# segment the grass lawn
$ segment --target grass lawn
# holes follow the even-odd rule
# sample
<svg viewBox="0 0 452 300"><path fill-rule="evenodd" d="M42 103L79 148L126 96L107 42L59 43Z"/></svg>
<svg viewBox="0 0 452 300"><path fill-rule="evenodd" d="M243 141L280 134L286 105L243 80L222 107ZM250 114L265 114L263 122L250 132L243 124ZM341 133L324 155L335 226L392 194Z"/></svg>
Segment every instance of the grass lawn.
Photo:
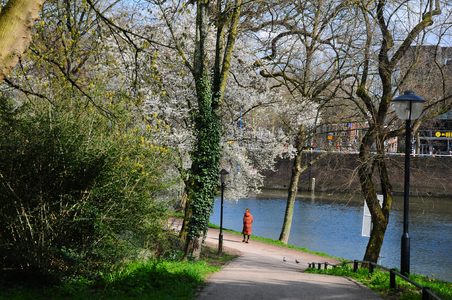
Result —
<svg viewBox="0 0 452 300"><path fill-rule="evenodd" d="M0 300L7 300L67 300L134 299L144 300L149 299L188 299L194 299L197 293L204 285L208 275L221 269L224 264L238 256L224 252L220 258L217 254L217 249L204 244L201 256L199 261L178 261L178 257L182 253L176 253L168 260L150 260L146 262L139 262L131 263L118 269L102 275L101 279L96 282L91 282L83 278L74 279L63 286L48 286L38 278L29 278L25 280L9 280L4 272L0 280Z"/></svg>

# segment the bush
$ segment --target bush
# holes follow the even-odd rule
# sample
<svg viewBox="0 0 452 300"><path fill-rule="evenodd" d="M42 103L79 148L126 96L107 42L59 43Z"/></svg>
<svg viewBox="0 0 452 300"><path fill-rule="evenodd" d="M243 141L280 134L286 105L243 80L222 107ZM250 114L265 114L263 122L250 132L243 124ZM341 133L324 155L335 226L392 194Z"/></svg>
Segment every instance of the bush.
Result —
<svg viewBox="0 0 452 300"><path fill-rule="evenodd" d="M165 166L170 157L166 149L152 145L152 131L136 123L131 112L117 109L111 119L88 109L75 112L72 102L59 107L27 103L20 105L11 100L1 98L0 103L0 241L1 267L53 274L56 278L69 274L82 274L92 276L106 265L128 258L153 252L163 234L162 227L166 222L166 209L169 204L157 199L158 193L171 183L162 179Z"/></svg>

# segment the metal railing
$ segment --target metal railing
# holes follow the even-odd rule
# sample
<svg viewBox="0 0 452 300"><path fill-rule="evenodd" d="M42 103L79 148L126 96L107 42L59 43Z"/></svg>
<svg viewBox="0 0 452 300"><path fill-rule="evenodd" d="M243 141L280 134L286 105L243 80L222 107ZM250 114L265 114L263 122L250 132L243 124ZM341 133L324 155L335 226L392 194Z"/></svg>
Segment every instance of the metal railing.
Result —
<svg viewBox="0 0 452 300"><path fill-rule="evenodd" d="M327 269L329 265L335 268L344 264L353 263L353 272L357 272L359 263L364 264L368 264L369 273L372 273L375 267L377 267L386 271L390 272L390 289L394 290L396 287L396 276L397 276L410 283L418 288L422 291L422 300L428 300L432 298L438 300L442 300L437 295L430 291L428 287L425 287L413 281L407 277L398 272L394 269L390 269L383 266L377 264L373 262L367 261L353 260L355 261L346 261L336 264L331 264L327 262L319 263L312 262L308 264L310 268L315 268L316 264L318 270L321 270L321 266L324 265L324 269Z"/></svg>

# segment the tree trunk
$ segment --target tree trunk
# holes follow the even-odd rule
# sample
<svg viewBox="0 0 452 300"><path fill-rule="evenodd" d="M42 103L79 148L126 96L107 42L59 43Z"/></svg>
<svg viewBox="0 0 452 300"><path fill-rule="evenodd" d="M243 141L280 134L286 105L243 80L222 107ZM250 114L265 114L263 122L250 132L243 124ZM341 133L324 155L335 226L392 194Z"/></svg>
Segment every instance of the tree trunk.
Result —
<svg viewBox="0 0 452 300"><path fill-rule="evenodd" d="M371 179L373 173L365 170L361 166L359 171L360 175L361 186L368 206L371 213L371 217L373 226L370 237L363 260L368 261L377 262L382 245L384 236L387 226L387 220L383 217L382 210L379 205L375 188L373 183Z"/></svg>
<svg viewBox="0 0 452 300"><path fill-rule="evenodd" d="M188 224L190 220L191 214L191 202L190 197L186 197L185 212L184 218L181 229L179 237L180 237L181 241L185 241L187 236L188 228ZM186 190L184 190L184 195L186 194Z"/></svg>
<svg viewBox="0 0 452 300"><path fill-rule="evenodd" d="M372 215L372 221L373 227L370 236L369 240L363 260L366 261L370 261L376 263L378 262L379 255L381 250L388 222L382 218L374 218Z"/></svg>
<svg viewBox="0 0 452 300"><path fill-rule="evenodd" d="M197 9L196 26L196 38L193 67L191 69L195 82L198 105L197 112L193 114L193 120L195 125L196 139L195 149L191 152L192 164L190 179L194 184L189 186L190 216L187 228L186 243L184 258L191 254L198 258L201 250L200 246L202 241L201 234L207 232L208 224L213 208L215 194L216 196L221 154L221 113L220 109L224 94L228 74L242 6L241 1L237 1L233 4L229 3L223 8L228 12L222 12L222 2L218 2L217 11L220 22L225 22L221 25L217 23L217 28L222 30L217 31L217 38L222 39L227 34L227 44L224 50L222 42L217 42L215 52L215 63L213 67L214 75L213 85L210 81L209 68L207 64L207 42L209 25L209 16L211 12L211 0L196 0ZM219 60L222 54L224 59ZM228 25L227 29L222 25ZM223 15L228 17L223 19Z"/></svg>
<svg viewBox="0 0 452 300"><path fill-rule="evenodd" d="M385 162L383 145L379 150L379 156L377 160L379 175L384 200L381 209L377 198L370 206L369 204L369 209L371 212L373 226L370 237L363 260L366 261L371 261L377 263L383 242L389 219L392 202L391 186L388 175L387 167ZM369 189L370 185L368 183L367 188L367 194L376 193L374 188ZM373 173L369 173L370 177Z"/></svg>
<svg viewBox="0 0 452 300"><path fill-rule="evenodd" d="M201 249L203 240L203 236L199 236L194 239L188 237L185 244L185 250L184 255L182 259L184 261L188 259L189 257L193 259L194 260L199 260L200 255L201 253Z"/></svg>
<svg viewBox="0 0 452 300"><path fill-rule="evenodd" d="M418 130L415 135L416 137L416 155L419 155L420 153L421 144L420 139L420 134Z"/></svg>
<svg viewBox="0 0 452 300"><path fill-rule="evenodd" d="M28 48L31 40L31 30L35 20L39 19L39 12L44 1L45 0L9 0L0 13L0 83L6 77Z"/></svg>
<svg viewBox="0 0 452 300"><path fill-rule="evenodd" d="M185 188L182 196L180 201L177 206L177 211L181 210L185 211L187 201L188 193L186 188Z"/></svg>
<svg viewBox="0 0 452 300"><path fill-rule="evenodd" d="M198 113L194 118L196 134L196 142L195 149L191 154L193 164L192 165L190 179L194 183L189 187L190 215L187 230L186 247L184 257L191 255L196 257L201 248L196 246L196 242L203 232L207 232L209 220L213 209L214 198L217 192L217 188L219 172L220 160L221 125L219 115L213 108L213 104L218 102L218 98L211 94L211 87L207 78L200 78L196 84L199 108Z"/></svg>
<svg viewBox="0 0 452 300"><path fill-rule="evenodd" d="M293 163L291 179L289 187L287 202L286 206L285 215L281 232L279 239L283 243L287 244L289 237L291 228L295 199L297 194L299 177L302 172L301 165L302 151L297 151L297 154L295 158Z"/></svg>
<svg viewBox="0 0 452 300"><path fill-rule="evenodd" d="M326 152L316 158L315 160L311 161L303 167L301 167L302 157L304 145L306 140L305 137L305 126L300 126L297 136L297 154L294 160L292 170L291 179L288 192L288 196L283 224L279 239L282 242L286 244L288 243L291 227L293 215L295 200L297 195L299 178L301 173L307 169L311 165L323 157L328 153Z"/></svg>

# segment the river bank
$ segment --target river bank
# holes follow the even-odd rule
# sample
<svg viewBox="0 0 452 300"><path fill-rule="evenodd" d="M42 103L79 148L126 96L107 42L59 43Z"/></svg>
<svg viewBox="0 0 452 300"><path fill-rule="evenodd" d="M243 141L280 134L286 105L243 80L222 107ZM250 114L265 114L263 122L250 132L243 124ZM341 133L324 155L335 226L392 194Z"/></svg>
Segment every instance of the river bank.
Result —
<svg viewBox="0 0 452 300"><path fill-rule="evenodd" d="M359 163L357 154L339 153L330 153L309 167L300 175L298 186L300 191L308 191L311 187L311 179L315 177L315 191L321 191L355 193L360 193L361 189L357 172ZM436 157L421 157L417 156L411 158L410 195L417 196L448 197L452 197L452 157L448 156ZM290 182L293 160L285 159L279 159L275 165L275 172L271 171L265 171L261 173L265 176L264 183L264 189L274 189L287 190ZM403 195L404 187L404 157L399 155L389 155L385 158L388 169L388 175L394 191L394 195ZM322 153L303 153L302 164L306 164L318 157ZM380 190L379 180L375 180L377 190Z"/></svg>
<svg viewBox="0 0 452 300"><path fill-rule="evenodd" d="M318 192L314 194L309 192L299 192L295 203L291 231L288 243L294 246L304 248L349 260L363 259L369 237L362 236L363 211L364 199L361 194L354 194L350 195L326 192ZM425 197L413 197L410 200L411 271L425 276L433 274L445 280L452 281L452 274L448 266L452 263L450 252L450 246L452 242L452 208L449 198ZM264 190L261 194L251 195L238 201L224 201L223 227L241 231L243 224L243 213L248 207L254 217L253 229L253 235L278 240L284 218L288 192L280 190ZM398 268L400 264L400 242L403 226L403 197L395 196L389 222L381 252L379 264L392 268ZM210 222L216 225L220 225L220 199L216 198Z"/></svg>

